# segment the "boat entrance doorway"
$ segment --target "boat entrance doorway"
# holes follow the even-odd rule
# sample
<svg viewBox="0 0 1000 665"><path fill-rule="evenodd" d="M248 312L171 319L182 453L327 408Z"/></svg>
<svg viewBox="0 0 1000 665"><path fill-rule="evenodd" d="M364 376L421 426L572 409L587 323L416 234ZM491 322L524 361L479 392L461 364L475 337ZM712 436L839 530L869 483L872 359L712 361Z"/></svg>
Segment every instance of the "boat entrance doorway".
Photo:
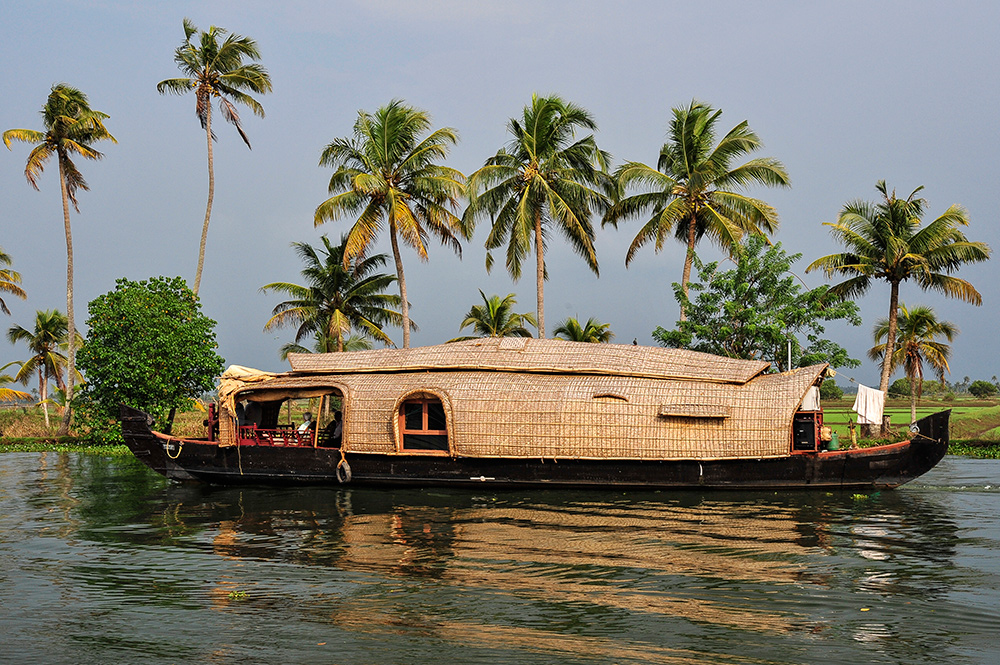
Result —
<svg viewBox="0 0 1000 665"><path fill-rule="evenodd" d="M343 437L343 418L344 401L343 394L338 388L326 388L321 390L313 389L306 391L254 391L238 396L235 403L238 426L237 444L244 445L339 448Z"/></svg>

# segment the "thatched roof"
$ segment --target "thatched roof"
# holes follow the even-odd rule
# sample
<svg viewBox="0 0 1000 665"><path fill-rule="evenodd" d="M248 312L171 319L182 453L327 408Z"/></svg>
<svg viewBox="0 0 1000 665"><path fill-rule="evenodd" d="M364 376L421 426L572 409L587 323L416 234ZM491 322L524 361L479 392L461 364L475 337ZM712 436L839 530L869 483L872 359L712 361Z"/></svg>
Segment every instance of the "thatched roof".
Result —
<svg viewBox="0 0 1000 665"><path fill-rule="evenodd" d="M485 338L432 346L404 349L387 349L325 354L288 354L293 372L346 374L351 373L366 373L407 372L427 370L476 370L549 374L572 374L664 379L683 379L725 383L744 384L767 369L771 363L727 358L692 351L642 346L582 343L545 339L521 338Z"/></svg>

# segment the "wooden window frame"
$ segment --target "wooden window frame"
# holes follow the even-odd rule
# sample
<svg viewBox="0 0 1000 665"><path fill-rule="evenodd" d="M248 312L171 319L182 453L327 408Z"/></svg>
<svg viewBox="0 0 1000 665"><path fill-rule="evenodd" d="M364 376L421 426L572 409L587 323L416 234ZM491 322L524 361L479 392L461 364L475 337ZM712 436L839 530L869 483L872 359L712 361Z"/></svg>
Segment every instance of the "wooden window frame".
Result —
<svg viewBox="0 0 1000 665"><path fill-rule="evenodd" d="M451 441L447 426L449 419L448 412L443 400L436 396L410 396L400 401L397 413L397 423L399 435L398 452L412 454L446 456L450 454ZM423 435L444 436L448 445L448 450L443 450L416 448L409 448L405 446L405 435ZM416 430L406 428L406 405L421 403L422 411L422 429ZM445 429L429 429L429 419L428 406L433 403L441 406L445 420Z"/></svg>

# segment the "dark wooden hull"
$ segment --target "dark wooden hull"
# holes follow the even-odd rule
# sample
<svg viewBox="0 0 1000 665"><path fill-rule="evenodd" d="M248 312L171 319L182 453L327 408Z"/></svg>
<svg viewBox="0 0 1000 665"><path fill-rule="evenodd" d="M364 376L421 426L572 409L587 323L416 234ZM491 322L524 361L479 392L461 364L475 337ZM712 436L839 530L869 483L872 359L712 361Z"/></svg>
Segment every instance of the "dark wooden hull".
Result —
<svg viewBox="0 0 1000 665"><path fill-rule="evenodd" d="M352 484L379 485L448 485L520 487L589 487L667 489L721 489L834 488L884 489L897 487L931 470L947 452L949 410L919 420L919 432L909 441L866 449L791 454L780 458L697 460L552 460L513 458L459 458L431 456L346 453ZM345 480L339 450L327 448L256 446L221 447L203 440L171 438L151 431L145 413L123 406L122 425L126 443L136 457L167 478L216 484L339 484Z"/></svg>

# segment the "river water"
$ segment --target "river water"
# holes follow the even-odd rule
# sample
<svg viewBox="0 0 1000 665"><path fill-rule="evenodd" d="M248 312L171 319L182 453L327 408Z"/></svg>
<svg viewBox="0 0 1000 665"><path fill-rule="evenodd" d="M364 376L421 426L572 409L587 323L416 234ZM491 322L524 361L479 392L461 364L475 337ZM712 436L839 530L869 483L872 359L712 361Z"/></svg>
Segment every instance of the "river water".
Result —
<svg viewBox="0 0 1000 665"><path fill-rule="evenodd" d="M1000 461L948 457L927 476L896 491L876 493L715 493L328 489L212 488L171 484L130 459L53 453L0 454L0 663L380 663L668 663L672 664L905 663L1000 663Z"/></svg>

